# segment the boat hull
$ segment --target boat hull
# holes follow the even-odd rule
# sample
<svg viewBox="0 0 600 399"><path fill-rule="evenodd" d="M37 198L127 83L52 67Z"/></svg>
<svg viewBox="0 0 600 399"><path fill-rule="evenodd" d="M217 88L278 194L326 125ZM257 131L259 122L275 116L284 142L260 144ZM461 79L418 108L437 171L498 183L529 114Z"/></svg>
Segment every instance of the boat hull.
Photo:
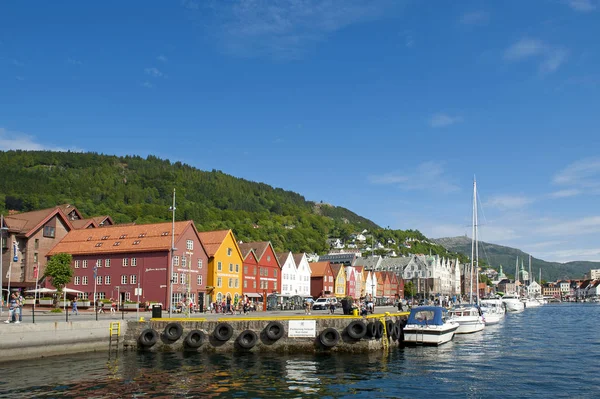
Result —
<svg viewBox="0 0 600 399"><path fill-rule="evenodd" d="M446 323L445 325L439 326L406 325L403 330L404 334L404 345L430 345L439 346L452 340L456 331L459 327L459 325L455 323Z"/></svg>
<svg viewBox="0 0 600 399"><path fill-rule="evenodd" d="M457 328L456 334L469 334L481 331L485 328L485 322L481 316L468 316L466 317L458 317L453 320L459 324L458 330Z"/></svg>
<svg viewBox="0 0 600 399"><path fill-rule="evenodd" d="M523 303L517 299L510 299L508 300L503 300L503 302L505 306L507 312L511 312L515 313L524 311L525 307Z"/></svg>

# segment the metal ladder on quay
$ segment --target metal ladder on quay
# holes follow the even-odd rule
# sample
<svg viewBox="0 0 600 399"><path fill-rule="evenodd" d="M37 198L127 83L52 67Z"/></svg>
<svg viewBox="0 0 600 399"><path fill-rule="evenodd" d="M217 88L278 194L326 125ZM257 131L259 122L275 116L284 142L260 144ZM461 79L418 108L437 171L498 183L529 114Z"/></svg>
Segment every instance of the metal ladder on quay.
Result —
<svg viewBox="0 0 600 399"><path fill-rule="evenodd" d="M114 348L115 351L118 351L119 345L119 339L121 331L121 323L119 322L111 322L109 328L109 352Z"/></svg>

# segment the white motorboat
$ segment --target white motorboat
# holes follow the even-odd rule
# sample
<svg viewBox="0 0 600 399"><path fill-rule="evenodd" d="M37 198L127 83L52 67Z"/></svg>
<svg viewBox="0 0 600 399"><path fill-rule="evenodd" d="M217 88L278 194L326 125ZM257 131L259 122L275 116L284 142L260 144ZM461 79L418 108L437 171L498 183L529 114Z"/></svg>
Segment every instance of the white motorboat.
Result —
<svg viewBox="0 0 600 399"><path fill-rule="evenodd" d="M475 305L469 304L467 305L459 305L449 310L449 314L450 320L457 322L459 324L459 328L457 329L456 334L469 334L484 330L485 324L485 320L480 309Z"/></svg>
<svg viewBox="0 0 600 399"><path fill-rule="evenodd" d="M459 328L459 324L448 319L448 312L445 308L433 306L422 306L411 309L407 323L403 330L404 336L404 343L407 345L415 345L419 344L426 345L440 345L453 339L455 332Z"/></svg>
<svg viewBox="0 0 600 399"><path fill-rule="evenodd" d="M520 300L517 294L507 294L503 296L502 301L505 306L506 311L508 312L512 312L516 313L524 311L525 307L524 303L520 301Z"/></svg>
<svg viewBox="0 0 600 399"><path fill-rule="evenodd" d="M524 308L536 308L541 306L542 305L541 302L534 298L526 297L528 298L522 298L521 301L524 305Z"/></svg>
<svg viewBox="0 0 600 399"><path fill-rule="evenodd" d="M503 320L505 316L505 308L502 302L502 298L486 298L480 300L480 308L483 314L485 321L485 325L491 325L496 324Z"/></svg>

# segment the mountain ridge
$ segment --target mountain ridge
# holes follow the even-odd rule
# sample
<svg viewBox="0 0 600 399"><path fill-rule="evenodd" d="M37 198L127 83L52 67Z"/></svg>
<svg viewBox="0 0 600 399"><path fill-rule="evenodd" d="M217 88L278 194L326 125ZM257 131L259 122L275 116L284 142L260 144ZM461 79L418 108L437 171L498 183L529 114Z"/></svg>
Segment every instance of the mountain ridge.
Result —
<svg viewBox="0 0 600 399"><path fill-rule="evenodd" d="M539 281L539 271L542 270L542 279L546 281L552 281L564 279L583 279L585 274L589 277L590 269L596 269L600 268L600 262L582 261L574 261L563 263L546 261L531 256L532 269L532 273L535 280ZM509 275L514 276L517 257L519 257L519 269L522 261L525 271L528 271L528 259L530 254L516 248L490 243L479 241L479 257L498 271L500 265L502 265L504 273ZM458 236L454 237L446 237L431 239L431 241L440 245L450 251L457 252L470 257L472 239L466 236Z"/></svg>

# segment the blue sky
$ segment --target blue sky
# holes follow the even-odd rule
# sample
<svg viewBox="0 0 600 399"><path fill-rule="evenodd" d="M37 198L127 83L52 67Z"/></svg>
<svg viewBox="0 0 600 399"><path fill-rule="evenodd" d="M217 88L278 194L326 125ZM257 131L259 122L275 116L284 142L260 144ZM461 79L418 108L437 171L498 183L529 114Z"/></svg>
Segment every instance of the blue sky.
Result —
<svg viewBox="0 0 600 399"><path fill-rule="evenodd" d="M295 191L312 200L343 206L387 228L418 229L431 238L471 234L472 178L476 174L480 199L480 239L521 249L547 261L600 260L600 140L599 136L600 82L600 2L596 0L467 1L317 0L185 0L181 1L7 2L0 3L0 149L38 149L92 151L108 154L153 155Z"/></svg>

